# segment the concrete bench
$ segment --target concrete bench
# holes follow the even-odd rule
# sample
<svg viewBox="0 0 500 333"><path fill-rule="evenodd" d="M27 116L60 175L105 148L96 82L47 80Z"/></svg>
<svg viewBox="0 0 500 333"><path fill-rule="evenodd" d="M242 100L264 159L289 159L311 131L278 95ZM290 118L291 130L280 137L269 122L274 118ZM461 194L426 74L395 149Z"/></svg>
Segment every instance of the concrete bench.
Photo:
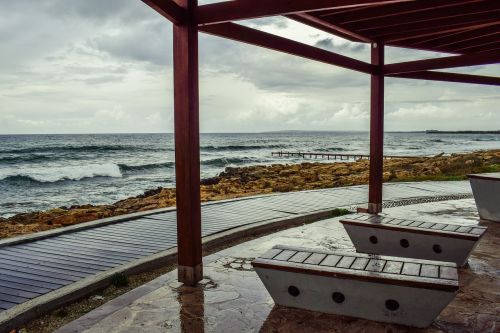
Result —
<svg viewBox="0 0 500 333"><path fill-rule="evenodd" d="M418 221L365 214L357 214L340 220L358 252L433 260L454 262L459 266L464 266L471 252L475 247L487 228L479 226L468 226L442 223Z"/></svg>
<svg viewBox="0 0 500 333"><path fill-rule="evenodd" d="M328 251L282 246L275 246L265 254L254 260L252 264L260 278L274 300L278 305L361 318L383 322L395 323L418 327L428 327L439 314L455 296L459 288L456 264L445 262L441 262L335 251Z"/></svg>
<svg viewBox="0 0 500 333"><path fill-rule="evenodd" d="M474 174L468 175L478 211L481 219L489 221L500 222L500 173L488 173L484 174Z"/></svg>

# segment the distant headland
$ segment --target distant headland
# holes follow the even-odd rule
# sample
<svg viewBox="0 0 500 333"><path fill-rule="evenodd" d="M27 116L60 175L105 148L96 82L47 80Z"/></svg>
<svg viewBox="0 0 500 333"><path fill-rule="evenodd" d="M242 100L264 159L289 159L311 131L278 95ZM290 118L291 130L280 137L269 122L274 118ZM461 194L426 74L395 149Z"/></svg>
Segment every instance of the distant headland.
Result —
<svg viewBox="0 0 500 333"><path fill-rule="evenodd" d="M479 131L475 130L455 131L450 131L432 130L426 130L425 133L428 134L500 134L500 130L494 131Z"/></svg>

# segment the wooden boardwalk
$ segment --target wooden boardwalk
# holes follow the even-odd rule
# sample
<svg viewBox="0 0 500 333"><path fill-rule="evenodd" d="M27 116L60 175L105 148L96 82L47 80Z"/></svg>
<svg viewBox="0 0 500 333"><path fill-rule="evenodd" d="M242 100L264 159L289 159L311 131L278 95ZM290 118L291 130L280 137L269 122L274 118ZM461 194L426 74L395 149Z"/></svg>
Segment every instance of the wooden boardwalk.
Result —
<svg viewBox="0 0 500 333"><path fill-rule="evenodd" d="M77 231L13 245L0 245L0 313L30 300L86 278L171 248L176 247L176 215L174 210L83 230ZM229 201L204 204L202 208L203 237L245 225L289 219L302 215L339 208L365 204L367 196L367 186L354 186L350 187L290 193L246 198ZM453 182L394 183L384 185L384 196L388 203L404 200L408 203L413 199L428 199L458 195L470 195L469 182Z"/></svg>

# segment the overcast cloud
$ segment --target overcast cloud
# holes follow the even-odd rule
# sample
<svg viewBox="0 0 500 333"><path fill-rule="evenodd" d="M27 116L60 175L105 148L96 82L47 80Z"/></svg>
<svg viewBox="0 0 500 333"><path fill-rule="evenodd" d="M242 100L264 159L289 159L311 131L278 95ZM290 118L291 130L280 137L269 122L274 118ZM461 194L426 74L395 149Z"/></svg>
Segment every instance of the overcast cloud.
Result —
<svg viewBox="0 0 500 333"><path fill-rule="evenodd" d="M173 128L172 55L172 25L139 0L0 0L0 134L23 133L168 132ZM369 77L363 74L215 37L200 34L200 100L201 128L203 132L254 132L274 130L368 130ZM396 79L386 79L386 130L457 129L500 129L500 91L497 87ZM351 43L283 18L266 18L242 23L265 31L344 54L365 61L369 61L369 49L366 45ZM438 56L434 54L388 48L387 63ZM500 65L455 70L457 72L500 76Z"/></svg>

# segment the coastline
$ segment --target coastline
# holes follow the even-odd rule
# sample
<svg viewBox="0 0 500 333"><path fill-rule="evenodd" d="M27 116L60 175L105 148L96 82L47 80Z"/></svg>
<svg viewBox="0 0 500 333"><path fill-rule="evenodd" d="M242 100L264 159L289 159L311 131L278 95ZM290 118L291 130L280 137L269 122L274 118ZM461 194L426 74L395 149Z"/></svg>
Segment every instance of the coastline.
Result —
<svg viewBox="0 0 500 333"><path fill-rule="evenodd" d="M201 198L203 202L280 192L286 192L367 184L369 160L359 160L354 162L320 163L305 162L298 164L280 164L252 166L234 168L228 167L216 177L201 180ZM175 188L158 188L137 196L118 201L110 205L85 205L56 208L45 211L20 214L6 219L0 217L0 238L4 238L53 229L103 218L167 207L175 206ZM441 154L431 157L392 159L384 160L384 182L420 181L431 180L464 180L469 173L500 172L500 149L469 153L445 155Z"/></svg>

